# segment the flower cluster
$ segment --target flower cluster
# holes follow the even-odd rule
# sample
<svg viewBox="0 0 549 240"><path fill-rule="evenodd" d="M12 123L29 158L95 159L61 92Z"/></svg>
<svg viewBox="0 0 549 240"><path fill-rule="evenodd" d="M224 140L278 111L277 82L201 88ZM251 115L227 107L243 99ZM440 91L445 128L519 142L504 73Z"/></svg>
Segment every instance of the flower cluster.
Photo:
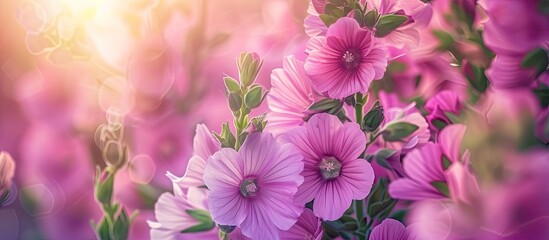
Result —
<svg viewBox="0 0 549 240"><path fill-rule="evenodd" d="M548 153L543 142L547 141L547 110L538 116L535 135L530 127L540 106L547 107L547 87L542 80L547 71L547 30L540 28L535 35L513 24L507 11L513 7L531 16L523 23L539 26L549 19L540 3L503 3L510 8L500 7L493 1L435 1L428 3L417 0L311 0L304 25L308 38L303 58L291 55L284 58L282 67L272 70L270 91L255 82L263 62L256 53L242 53L238 59L239 80L228 77L224 79L229 107L233 115L233 130L228 122L223 125L220 133L211 133L205 125L197 125L193 154L183 178L167 173L174 185L174 195L165 192L155 205L157 222L150 222L152 239L177 238L186 234L217 234L222 239L320 239L341 237L345 239L433 239L548 237L544 229L549 212L545 206L534 212L528 207L516 206L518 200L495 199L517 184L532 186L523 191L533 204L547 198L549 191L535 188L548 169ZM537 105L523 109L522 102L504 108L500 99L513 93L512 88L529 89L527 98ZM254 118L250 117L251 110L259 106L267 98L268 113ZM503 206L500 220L494 217L492 204ZM518 130L496 140L503 129L511 126ZM196 190L203 194L199 204L188 196ZM509 38L509 25L518 32L517 39ZM528 42L518 47L511 46L513 41ZM500 121L507 115L514 115L513 121ZM524 211L520 218L513 215L514 210ZM502 153L491 157L488 151ZM519 149L528 149L529 153L519 153Z"/></svg>

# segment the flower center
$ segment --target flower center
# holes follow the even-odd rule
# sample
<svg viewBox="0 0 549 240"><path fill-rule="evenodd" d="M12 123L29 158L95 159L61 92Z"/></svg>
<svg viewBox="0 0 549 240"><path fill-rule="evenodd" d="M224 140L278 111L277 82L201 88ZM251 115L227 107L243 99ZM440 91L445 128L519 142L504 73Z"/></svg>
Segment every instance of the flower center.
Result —
<svg viewBox="0 0 549 240"><path fill-rule="evenodd" d="M257 181L253 178L246 178L240 185L240 192L244 197L248 197L257 195L258 190Z"/></svg>
<svg viewBox="0 0 549 240"><path fill-rule="evenodd" d="M341 167L341 163L336 158L332 157L323 157L322 160L319 165L319 169L324 179L329 180L329 179L333 179L339 176L340 174Z"/></svg>
<svg viewBox="0 0 549 240"><path fill-rule="evenodd" d="M341 59L343 64L345 68L351 70L356 69L359 65L361 61L361 56L358 51L352 49L344 52Z"/></svg>

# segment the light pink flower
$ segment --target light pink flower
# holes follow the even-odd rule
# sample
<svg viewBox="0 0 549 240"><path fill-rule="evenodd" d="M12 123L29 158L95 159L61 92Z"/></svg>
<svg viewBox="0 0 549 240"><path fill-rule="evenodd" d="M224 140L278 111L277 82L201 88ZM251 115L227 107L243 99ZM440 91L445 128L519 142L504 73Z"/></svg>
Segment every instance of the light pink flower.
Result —
<svg viewBox="0 0 549 240"><path fill-rule="evenodd" d="M521 64L526 53L524 54L500 54L496 56L490 66L486 71L486 75L490 81L493 87L499 89L504 89L528 87L532 87L536 78L535 75L535 69L531 68L523 68Z"/></svg>
<svg viewBox="0 0 549 240"><path fill-rule="evenodd" d="M349 122L344 124L335 116L322 113L312 116L305 126L296 128L287 135L283 135L285 140L291 142L300 149L305 161L303 174L305 181L300 187L296 196L296 201L303 204L314 200L313 210L315 215L325 220L335 220L342 216L345 211L351 204L353 199L364 199L370 191L374 178L374 173L370 163L359 157L366 147L366 138L358 124Z"/></svg>
<svg viewBox="0 0 549 240"><path fill-rule="evenodd" d="M274 69L271 75L271 90L267 97L268 105L270 111L266 118L268 122L266 131L270 132L276 135L286 132L294 127L302 125L307 114L306 112L313 103L320 98L320 95L314 91L309 78L306 74L303 67L304 63L298 60L293 56L289 56L284 59L282 68Z"/></svg>
<svg viewBox="0 0 549 240"><path fill-rule="evenodd" d="M13 159L9 153L2 151L0 153L0 195L12 185L12 181L15 173L15 163Z"/></svg>
<svg viewBox="0 0 549 240"><path fill-rule="evenodd" d="M309 75L316 90L321 93L326 93L329 97L341 99L358 92L367 92L371 81L382 78L387 66L387 54L385 48L374 35L370 30L362 29L357 22L353 18L343 17L330 26L325 37L319 36L312 39L310 41L319 43L310 50L305 65L305 71Z"/></svg>
<svg viewBox="0 0 549 240"><path fill-rule="evenodd" d="M215 139L210 131L205 124L198 124L196 127L196 134L193 140L194 155L190 159L184 177L173 179L174 182L183 186L189 186L198 187L205 186L203 178L204 174L204 170L208 159L216 152L221 149L220 143Z"/></svg>
<svg viewBox="0 0 549 240"><path fill-rule="evenodd" d="M305 208L303 212L296 223L288 230L281 233L281 238L289 240L299 240L303 239L312 240L318 240L322 239L323 231L322 225L320 220L314 214L312 210Z"/></svg>
<svg viewBox="0 0 549 240"><path fill-rule="evenodd" d="M209 205L213 220L218 224L235 226L240 227L243 234L254 239L279 239L279 230L288 230L294 225L303 210L302 206L294 203L294 195L298 191L298 187L303 181L303 177L299 175L303 169L302 157L293 145L277 143L270 133L253 133L248 136L239 152L229 148L224 148L217 152L209 159L205 170L204 181L210 190Z"/></svg>
<svg viewBox="0 0 549 240"><path fill-rule="evenodd" d="M154 211L155 213L156 221L148 221L149 227L151 228L150 235L151 239L179 239L203 237L207 236L212 237L216 236L216 230L194 233L186 233L182 236L181 231L201 223L191 216L186 210L208 210L205 200L207 196L207 190L203 189L195 188L184 189L188 192L186 193L174 183L174 193L163 193L156 202Z"/></svg>

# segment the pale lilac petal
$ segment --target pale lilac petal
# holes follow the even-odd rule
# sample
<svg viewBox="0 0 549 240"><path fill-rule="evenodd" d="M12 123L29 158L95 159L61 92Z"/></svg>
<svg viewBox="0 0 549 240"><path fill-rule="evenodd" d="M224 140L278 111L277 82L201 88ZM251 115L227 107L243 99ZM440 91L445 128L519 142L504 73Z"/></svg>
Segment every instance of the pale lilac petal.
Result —
<svg viewBox="0 0 549 240"><path fill-rule="evenodd" d="M194 153L203 159L207 159L220 149L221 147L220 143L216 140L209 129L203 124L198 124L196 127L196 134L193 140Z"/></svg>
<svg viewBox="0 0 549 240"><path fill-rule="evenodd" d="M241 223L241 230L243 234L253 239L271 239L275 240L279 239L279 231L270 218L270 217L266 212L269 207L265 205L260 202L253 203L255 204L250 204L247 210L249 213L245 220Z"/></svg>
<svg viewBox="0 0 549 240"><path fill-rule="evenodd" d="M321 188L324 181L321 176L316 165L314 166L305 167L305 170L301 173L304 177L304 182L299 187L294 200L296 203L305 204L313 200L317 195Z"/></svg>
<svg viewBox="0 0 549 240"><path fill-rule="evenodd" d="M443 154L451 160L449 161L456 162L461 160L460 156L461 151L461 147L465 133L467 129L466 125L458 124L454 124L444 128L440 133L438 137L438 142L441 147Z"/></svg>
<svg viewBox="0 0 549 240"><path fill-rule="evenodd" d="M187 186L199 187L205 185L203 178L204 176L204 172L206 164L206 160L199 156L194 156L190 157L184 177L179 181L180 185Z"/></svg>
<svg viewBox="0 0 549 240"><path fill-rule="evenodd" d="M372 231L369 238L371 240L408 240L408 234L405 227L402 223L398 221L393 219L387 218L380 223L382 224L377 225Z"/></svg>
<svg viewBox="0 0 549 240"><path fill-rule="evenodd" d="M157 202L155 205L155 215L158 223L164 228L177 232L193 226L199 223L199 222L185 212L188 210L194 209L194 207L185 197L175 196L170 193L164 193L159 197Z"/></svg>
<svg viewBox="0 0 549 240"><path fill-rule="evenodd" d="M440 148L436 144L432 143L428 143L420 148L412 151L405 157L403 161L404 169L409 177L414 180L420 182L425 183L429 183L433 181L443 181L445 178L443 173L441 153Z"/></svg>
<svg viewBox="0 0 549 240"><path fill-rule="evenodd" d="M337 143L335 138L342 127L343 124L341 122L336 116L328 114L317 114L312 116L307 123L307 138L309 141L314 152L321 156L338 156L338 152L342 149L336 149L333 145Z"/></svg>

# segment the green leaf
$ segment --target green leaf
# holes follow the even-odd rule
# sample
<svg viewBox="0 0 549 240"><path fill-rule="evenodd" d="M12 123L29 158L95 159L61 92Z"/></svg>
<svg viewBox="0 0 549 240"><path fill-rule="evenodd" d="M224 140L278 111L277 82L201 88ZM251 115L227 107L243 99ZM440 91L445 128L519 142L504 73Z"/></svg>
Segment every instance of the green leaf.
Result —
<svg viewBox="0 0 549 240"><path fill-rule="evenodd" d="M442 159L442 165L444 170L448 169L452 163L447 157L443 156Z"/></svg>
<svg viewBox="0 0 549 240"><path fill-rule="evenodd" d="M347 4L347 0L329 0L327 1L335 5L339 6L343 6Z"/></svg>
<svg viewBox="0 0 549 240"><path fill-rule="evenodd" d="M390 15L384 15L380 17L378 23L377 21L375 36L379 38L384 37L386 36L406 22L409 19L405 16L393 14L388 14ZM368 18L368 13L367 16Z"/></svg>
<svg viewBox="0 0 549 240"><path fill-rule="evenodd" d="M542 84L540 84L540 86L536 89L533 90L534 93L540 101L541 105L545 108L545 107L549 106L549 88L546 86Z"/></svg>
<svg viewBox="0 0 549 240"><path fill-rule="evenodd" d="M327 27L328 27L332 24L334 23L339 19L337 18L336 17L325 14L320 14L319 16L320 18Z"/></svg>
<svg viewBox="0 0 549 240"><path fill-rule="evenodd" d="M337 7L336 5L332 4L326 4L325 7L325 14L336 17L337 18L345 16L343 10Z"/></svg>
<svg viewBox="0 0 549 240"><path fill-rule="evenodd" d="M98 226L96 229L97 238L103 240L111 240L110 231L110 227L108 221L105 221L107 220L103 218L98 224Z"/></svg>
<svg viewBox="0 0 549 240"><path fill-rule="evenodd" d="M266 92L261 86L257 85L256 86L251 88L246 94L244 98L246 106L250 109L253 109L257 107L261 104L264 99Z"/></svg>
<svg viewBox="0 0 549 240"><path fill-rule="evenodd" d="M544 72L547 68L549 61L547 52L542 48L538 48L528 53L524 58L521 64L522 67L527 68L535 68L538 74Z"/></svg>
<svg viewBox="0 0 549 240"><path fill-rule="evenodd" d="M436 188L439 192L448 197L450 196L449 192L448 185L446 182L442 181L433 181L435 182L431 182L431 185Z"/></svg>
<svg viewBox="0 0 549 240"><path fill-rule="evenodd" d="M185 229L180 232L183 233L192 233L199 232L208 231L214 228L215 227L215 223L212 221L208 222L202 222L191 227Z"/></svg>
<svg viewBox="0 0 549 240"><path fill-rule="evenodd" d="M95 194L96 196L96 200L104 205L106 205L110 204L112 198L113 192L114 174L109 173L105 173L108 175L104 181L99 180L96 184ZM99 178L101 176L98 176L98 180Z"/></svg>
<svg viewBox="0 0 549 240"><path fill-rule="evenodd" d="M367 12L365 16L364 17L364 22L365 26L371 29L375 27L377 23L379 16L378 12L374 8L374 10Z"/></svg>
<svg viewBox="0 0 549 240"><path fill-rule="evenodd" d="M128 239L130 223L129 224L129 219L125 209L122 209L122 210L117 220L115 221L113 229L113 239L118 240L126 240Z"/></svg>
<svg viewBox="0 0 549 240"><path fill-rule="evenodd" d="M448 50L454 47L455 46L455 42L452 36L448 33L444 31L438 30L433 30L432 32L435 37L439 40L439 44L438 49L439 51Z"/></svg>
<svg viewBox="0 0 549 240"><path fill-rule="evenodd" d="M419 129L419 127L413 124L405 122L398 122L389 125L385 127L385 130L383 130L382 135L384 140L390 142L402 141L402 140L410 135L418 129Z"/></svg>
<svg viewBox="0 0 549 240"><path fill-rule="evenodd" d="M226 88L229 93L236 93L240 92L240 86L239 84L234 78L230 77L224 77L224 81Z"/></svg>
<svg viewBox="0 0 549 240"><path fill-rule="evenodd" d="M195 219L201 222L212 221L209 211L197 209L193 210L187 209L189 210L185 210L185 212Z"/></svg>
<svg viewBox="0 0 549 240"><path fill-rule="evenodd" d="M325 112L331 109L335 108L339 108L343 105L341 101L335 99L325 98L326 99L321 99L321 100L312 104L309 108L309 110L317 112Z"/></svg>
<svg viewBox="0 0 549 240"><path fill-rule="evenodd" d="M370 217L376 217L380 215L394 206L395 203L396 205L396 201L394 199L390 199L390 198L383 201L374 203L369 205L368 209L368 213Z"/></svg>
<svg viewBox="0 0 549 240"><path fill-rule="evenodd" d="M379 149L374 155L377 163L381 166L387 169L391 170L392 168L388 163L386 160L396 153L396 150L388 149Z"/></svg>

